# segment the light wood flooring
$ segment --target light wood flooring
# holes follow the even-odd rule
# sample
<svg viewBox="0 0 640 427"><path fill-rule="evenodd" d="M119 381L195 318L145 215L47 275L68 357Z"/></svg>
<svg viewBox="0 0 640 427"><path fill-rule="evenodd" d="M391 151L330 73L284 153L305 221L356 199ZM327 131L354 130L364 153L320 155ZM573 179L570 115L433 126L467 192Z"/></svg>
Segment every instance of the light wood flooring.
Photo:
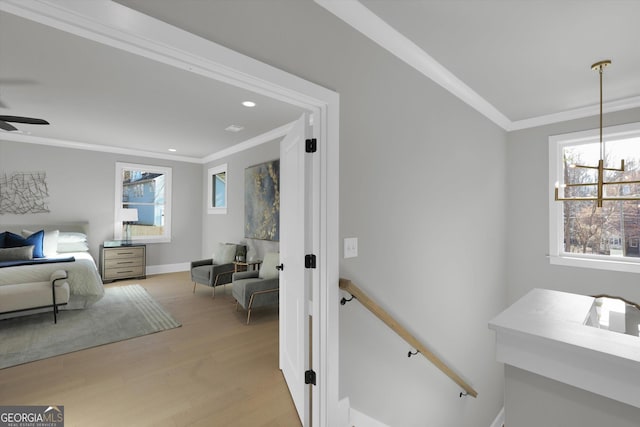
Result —
<svg viewBox="0 0 640 427"><path fill-rule="evenodd" d="M246 325L246 311L236 312L229 285L224 292L218 287L215 300L211 298L211 288L198 285L195 295L187 272L150 276L144 280L121 281L105 286L118 286L135 283L142 285L183 327L0 370L0 405L64 405L66 427L139 426L301 426L278 364L278 308L255 309L252 313L250 325Z"/></svg>

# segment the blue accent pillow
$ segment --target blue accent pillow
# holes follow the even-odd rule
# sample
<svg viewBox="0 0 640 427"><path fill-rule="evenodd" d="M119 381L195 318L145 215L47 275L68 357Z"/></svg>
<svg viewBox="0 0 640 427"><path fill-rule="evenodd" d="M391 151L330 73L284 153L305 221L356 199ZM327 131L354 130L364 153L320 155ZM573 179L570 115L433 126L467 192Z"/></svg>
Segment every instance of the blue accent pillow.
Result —
<svg viewBox="0 0 640 427"><path fill-rule="evenodd" d="M41 230L24 239L22 236L6 231L5 235L5 247L10 248L14 247L27 246L34 245L33 254L33 258L44 258L43 248L44 234L44 230Z"/></svg>
<svg viewBox="0 0 640 427"><path fill-rule="evenodd" d="M5 238L6 232L2 232L1 234L0 232L0 248L5 248Z"/></svg>

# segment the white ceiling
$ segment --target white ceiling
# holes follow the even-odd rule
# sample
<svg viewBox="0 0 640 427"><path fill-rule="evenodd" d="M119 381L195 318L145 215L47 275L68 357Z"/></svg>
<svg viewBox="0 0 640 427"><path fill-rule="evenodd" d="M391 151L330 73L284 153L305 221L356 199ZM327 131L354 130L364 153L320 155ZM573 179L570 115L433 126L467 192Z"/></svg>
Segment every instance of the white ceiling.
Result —
<svg viewBox="0 0 640 427"><path fill-rule="evenodd" d="M15 115L42 118L50 122L49 126L14 124L24 135L81 143L181 159L200 159L289 123L301 115L300 109L264 96L62 31L4 12L0 13L0 115ZM224 131L230 125L244 126L243 130L236 133ZM257 103L255 108L247 108L240 104L248 99ZM1 130L0 139L13 136ZM177 150L173 155L168 148Z"/></svg>
<svg viewBox="0 0 640 427"><path fill-rule="evenodd" d="M640 24L640 1L634 0L359 0L315 0L315 1L455 94L504 128L510 130L596 114L599 98L597 73L590 70L591 63L610 58L614 63L605 70L604 96L605 112L640 106ZM0 114L26 115L48 119L52 126L18 126L23 130L37 135L109 146L113 145L160 153L176 147L176 155L199 159L291 121L300 114L294 107L175 68L4 13L0 11L0 101L9 108L0 108ZM180 0L180 20L194 23L188 30L198 34L206 34L206 19L195 19L216 12L216 1ZM145 13L169 21L177 2L150 0L118 0L120 4L144 8ZM231 124L244 125L245 130L235 135L222 130ZM259 104L254 110L242 107L239 102L250 98Z"/></svg>
<svg viewBox="0 0 640 427"><path fill-rule="evenodd" d="M599 103L598 74L590 69L591 64L604 59L612 59L612 66L605 70L604 102L640 96L640 26L640 1L594 0L568 1L556 0L408 1L361 0L364 5L411 40L505 115L510 121L519 121L580 108Z"/></svg>

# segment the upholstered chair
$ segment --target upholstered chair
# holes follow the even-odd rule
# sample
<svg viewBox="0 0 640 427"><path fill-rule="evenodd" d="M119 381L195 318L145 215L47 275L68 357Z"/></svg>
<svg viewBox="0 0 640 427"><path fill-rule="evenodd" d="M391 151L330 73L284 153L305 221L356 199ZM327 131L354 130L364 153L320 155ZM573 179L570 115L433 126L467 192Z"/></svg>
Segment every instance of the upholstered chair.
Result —
<svg viewBox="0 0 640 427"><path fill-rule="evenodd" d="M237 255L246 253L246 246L242 245L227 243L219 243L212 257L212 258L194 261L191 262L190 270L191 274L191 279L194 283L193 291L195 294L196 285L199 284L214 288L212 295L215 299L216 286L223 285L231 283L233 274L235 270L235 266L233 263Z"/></svg>
<svg viewBox="0 0 640 427"><path fill-rule="evenodd" d="M232 290L232 296L236 299L236 311L239 305L247 311L247 325L250 321L251 311L254 308L270 305L277 305L279 302L279 272L276 267L279 263L279 254L274 252L266 253L262 263L258 271L250 271L238 272L233 274Z"/></svg>

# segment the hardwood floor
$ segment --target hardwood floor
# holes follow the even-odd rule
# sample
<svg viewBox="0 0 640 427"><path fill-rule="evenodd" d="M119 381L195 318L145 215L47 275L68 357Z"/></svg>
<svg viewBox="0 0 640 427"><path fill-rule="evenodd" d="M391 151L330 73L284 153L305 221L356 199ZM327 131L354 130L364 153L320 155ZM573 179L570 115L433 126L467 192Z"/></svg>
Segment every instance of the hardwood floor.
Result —
<svg viewBox="0 0 640 427"><path fill-rule="evenodd" d="M278 364L278 308L255 309L252 313L250 326L246 326L246 311L236 312L230 287L223 293L221 287L217 289L215 299L211 299L211 288L198 285L194 294L187 272L150 276L145 280L120 281L106 286L119 286L138 282L183 326L179 328L0 370L0 405L65 405L65 427L141 426L301 426Z"/></svg>

